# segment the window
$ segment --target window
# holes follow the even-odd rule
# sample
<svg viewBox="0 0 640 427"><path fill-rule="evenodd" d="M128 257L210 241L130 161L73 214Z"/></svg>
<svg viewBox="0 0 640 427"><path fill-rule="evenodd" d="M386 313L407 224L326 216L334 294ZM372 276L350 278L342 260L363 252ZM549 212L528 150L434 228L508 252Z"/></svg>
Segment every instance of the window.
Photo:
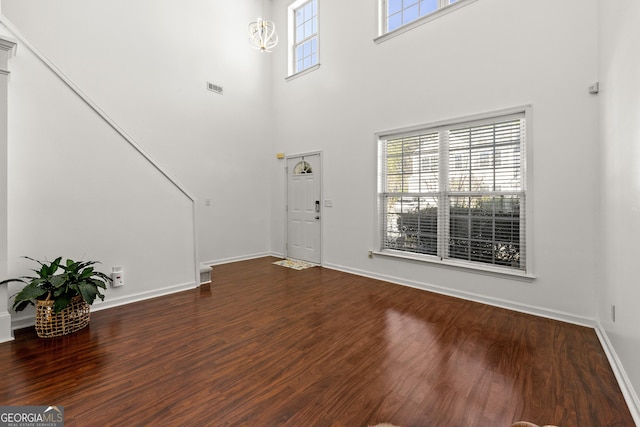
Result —
<svg viewBox="0 0 640 427"><path fill-rule="evenodd" d="M289 9L290 33L289 31L291 51L290 52L290 61L289 74L293 75L310 69L318 64L318 0L312 0L302 1L300 0L293 3Z"/></svg>
<svg viewBox="0 0 640 427"><path fill-rule="evenodd" d="M449 12L471 3L477 0L380 0L380 24L379 35L381 36L391 32L396 32L401 29L407 30ZM383 37L375 41L381 41L387 38Z"/></svg>
<svg viewBox="0 0 640 427"><path fill-rule="evenodd" d="M313 173L312 167L308 162L304 161L299 161L294 168L294 175L311 174Z"/></svg>
<svg viewBox="0 0 640 427"><path fill-rule="evenodd" d="M525 157L526 121L525 112L508 113L479 120L456 122L427 126L407 132L399 131L379 135L379 185L380 251L385 253L438 262L462 264L471 267L516 271L520 274L527 271L526 253L525 188Z"/></svg>

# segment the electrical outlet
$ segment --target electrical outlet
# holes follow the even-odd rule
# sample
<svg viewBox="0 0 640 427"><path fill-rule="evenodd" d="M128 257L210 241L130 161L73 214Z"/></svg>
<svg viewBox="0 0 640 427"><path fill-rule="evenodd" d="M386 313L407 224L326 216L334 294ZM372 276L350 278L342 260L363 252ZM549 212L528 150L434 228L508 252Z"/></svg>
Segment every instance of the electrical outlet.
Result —
<svg viewBox="0 0 640 427"><path fill-rule="evenodd" d="M111 286L115 288L116 287L120 287L124 285L124 274L122 266L116 266L112 267L112 272L111 276L112 280Z"/></svg>

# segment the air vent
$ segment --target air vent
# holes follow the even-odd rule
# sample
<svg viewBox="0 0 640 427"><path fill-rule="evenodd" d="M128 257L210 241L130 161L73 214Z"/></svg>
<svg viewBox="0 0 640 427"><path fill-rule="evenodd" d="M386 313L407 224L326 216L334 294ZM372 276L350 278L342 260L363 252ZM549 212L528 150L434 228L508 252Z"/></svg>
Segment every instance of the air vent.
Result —
<svg viewBox="0 0 640 427"><path fill-rule="evenodd" d="M211 91L219 94L223 94L223 88L210 82L207 82L207 89Z"/></svg>

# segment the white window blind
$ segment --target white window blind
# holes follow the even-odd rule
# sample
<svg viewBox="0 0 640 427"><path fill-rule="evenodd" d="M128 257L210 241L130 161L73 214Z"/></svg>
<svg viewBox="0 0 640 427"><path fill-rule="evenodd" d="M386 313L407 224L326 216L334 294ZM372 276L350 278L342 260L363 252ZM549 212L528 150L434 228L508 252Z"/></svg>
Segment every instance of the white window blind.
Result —
<svg viewBox="0 0 640 427"><path fill-rule="evenodd" d="M524 181L525 117L523 113L485 120L426 128L407 134L392 134L380 139L379 163L379 203L381 250L422 255L440 259L526 271L525 212L526 197Z"/></svg>

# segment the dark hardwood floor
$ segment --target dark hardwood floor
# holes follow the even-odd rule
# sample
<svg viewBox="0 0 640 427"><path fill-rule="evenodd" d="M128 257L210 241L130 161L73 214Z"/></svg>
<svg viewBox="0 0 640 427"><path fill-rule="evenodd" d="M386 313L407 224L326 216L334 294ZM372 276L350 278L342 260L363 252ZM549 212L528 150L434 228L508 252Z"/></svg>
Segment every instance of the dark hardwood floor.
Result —
<svg viewBox="0 0 640 427"><path fill-rule="evenodd" d="M271 264L274 258L264 258L214 267L212 286L93 313L90 326L72 335L51 339L38 339L33 328L17 331L15 341L0 344L0 405L64 405L66 426L307 426L362 427L386 421L403 427L508 426L519 419L568 427L634 426L633 421L594 330L316 267L301 272Z"/></svg>

